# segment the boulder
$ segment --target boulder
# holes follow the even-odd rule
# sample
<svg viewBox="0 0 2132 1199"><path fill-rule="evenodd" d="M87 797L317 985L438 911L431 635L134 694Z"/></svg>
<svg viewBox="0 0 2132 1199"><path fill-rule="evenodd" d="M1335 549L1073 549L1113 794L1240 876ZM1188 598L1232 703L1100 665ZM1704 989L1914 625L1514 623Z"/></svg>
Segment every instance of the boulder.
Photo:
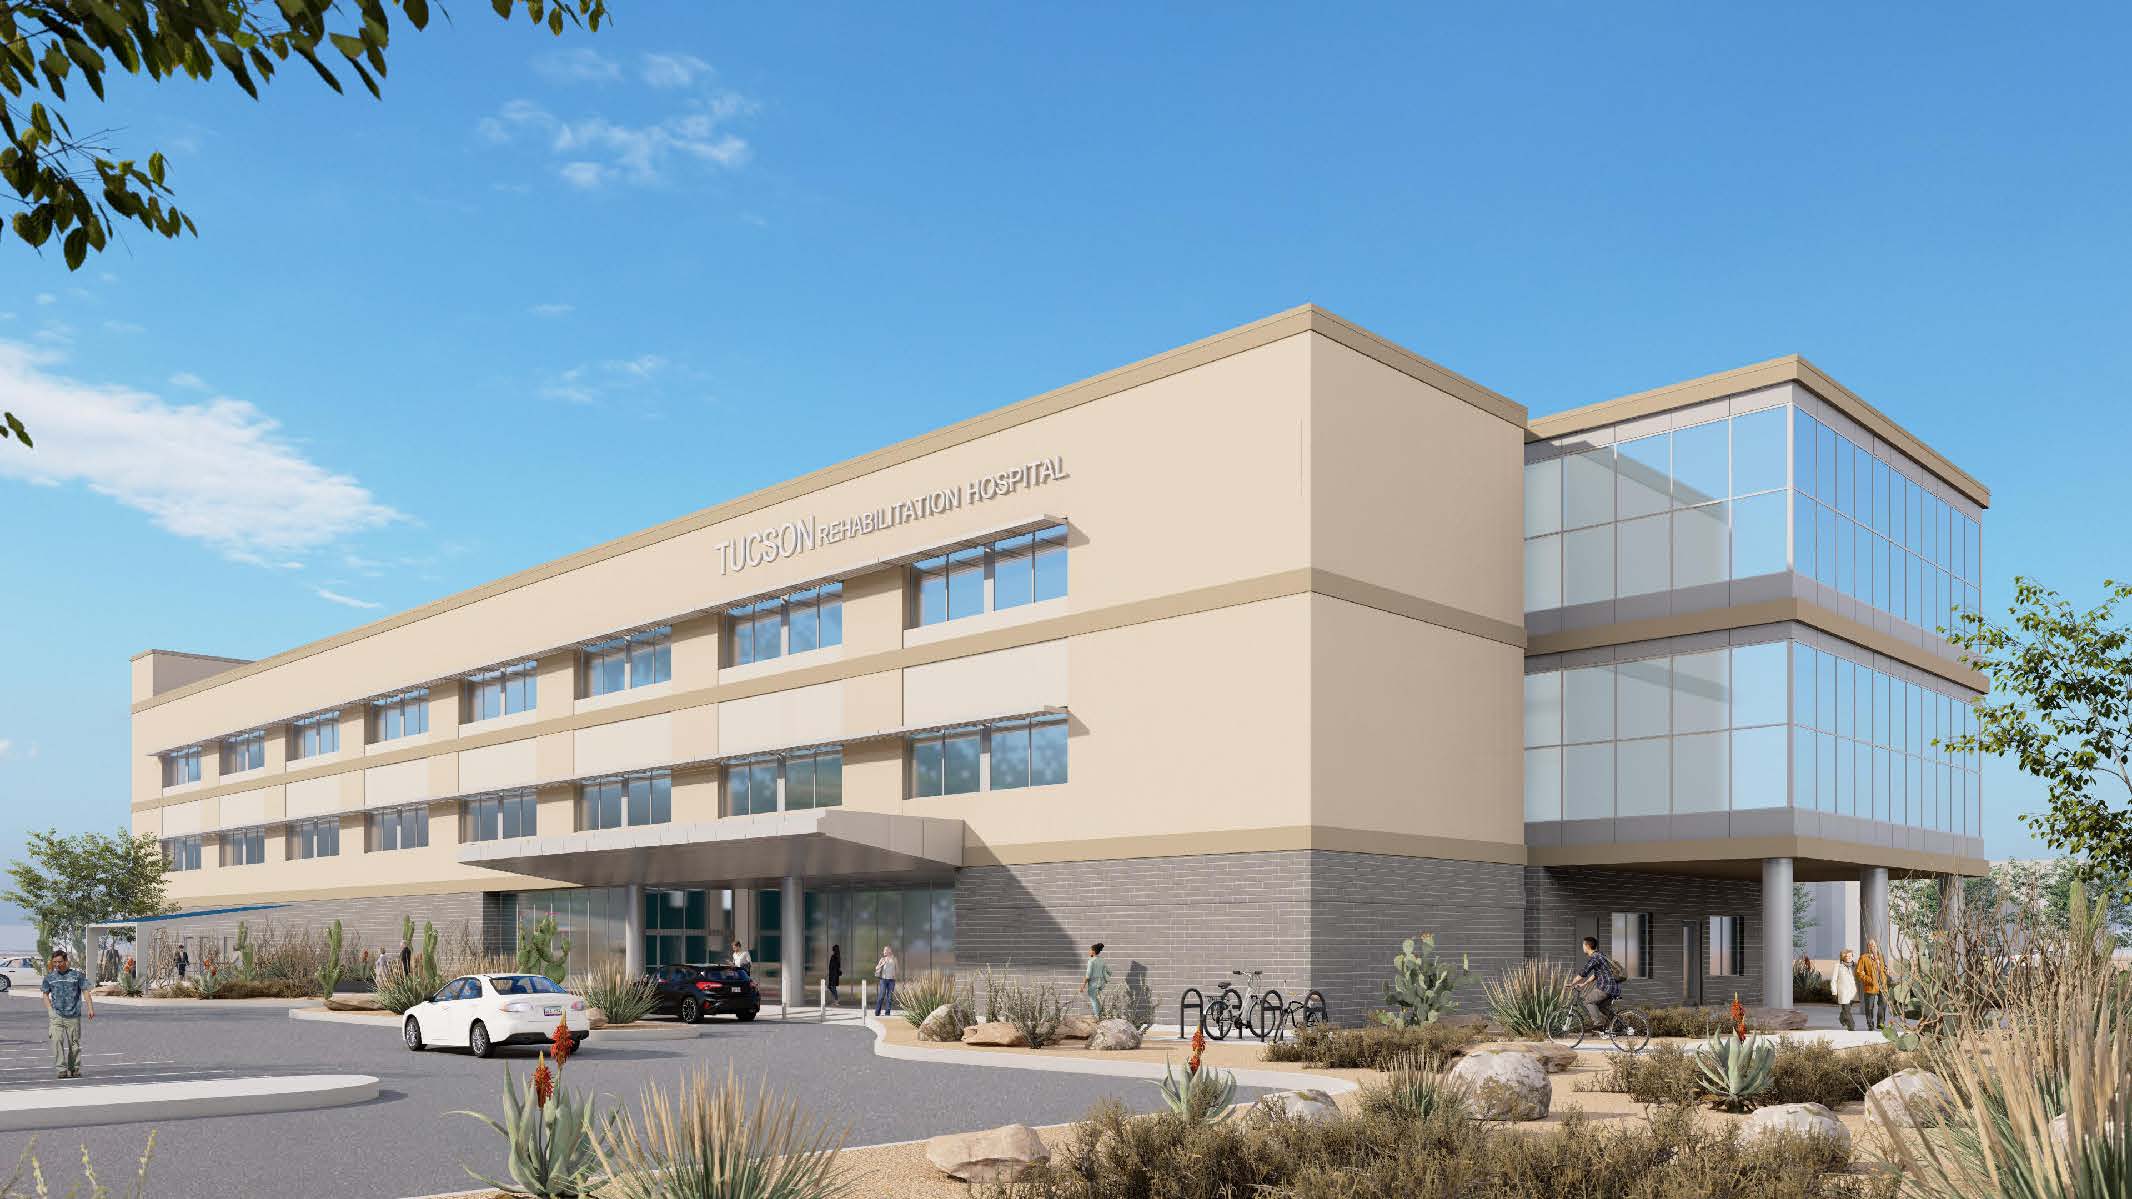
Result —
<svg viewBox="0 0 2132 1199"><path fill-rule="evenodd" d="M943 1004L925 1017L918 1027L919 1040L940 1042L958 1040L960 1035L956 1027L955 1011L952 1005Z"/></svg>
<svg viewBox="0 0 2132 1199"><path fill-rule="evenodd" d="M93 997L104 997L124 994L124 988L119 984L114 982L95 985L88 993Z"/></svg>
<svg viewBox="0 0 2132 1199"><path fill-rule="evenodd" d="M1552 1088L1539 1057L1526 1052L1490 1051L1470 1052L1458 1060L1449 1071L1446 1080L1463 1091L1473 1115L1481 1120L1528 1121L1546 1118L1551 1105Z"/></svg>
<svg viewBox="0 0 2132 1199"><path fill-rule="evenodd" d="M1751 1144L1765 1138L1787 1134L1825 1138L1846 1153L1851 1149L1852 1134L1830 1109L1820 1104L1808 1102L1770 1106L1757 1109L1745 1122L1738 1136L1742 1145Z"/></svg>
<svg viewBox="0 0 2132 1199"><path fill-rule="evenodd" d="M1092 1036L1099 1022L1092 1016L1075 1014L1062 1016L1056 1035L1057 1040L1087 1040Z"/></svg>
<svg viewBox="0 0 2132 1199"><path fill-rule="evenodd" d="M1048 1151L1034 1130L1023 1124L1011 1124L987 1131L937 1136L926 1142L926 1157L931 1164L949 1176L970 1183L1002 1183L1015 1181L1031 1164L1048 1160Z"/></svg>
<svg viewBox="0 0 2132 1199"><path fill-rule="evenodd" d="M2054 1143L2062 1150L2071 1152L2071 1137L2069 1115L2061 1114L2052 1119L2048 1126L2048 1134ZM2102 1125L2100 1135L2106 1138L2114 1137L2116 1128L2115 1121L2105 1120ZM2097 1135L2091 1126L2090 1137Z"/></svg>
<svg viewBox="0 0 2132 1199"><path fill-rule="evenodd" d="M1101 1021L1094 1029L1088 1043L1088 1049L1103 1051L1121 1051L1137 1049L1141 1043L1140 1031L1128 1021L1113 1018Z"/></svg>
<svg viewBox="0 0 2132 1199"><path fill-rule="evenodd" d="M1576 1051L1549 1041L1500 1041L1477 1044L1465 1052L1509 1052L1530 1054L1539 1060L1548 1073L1560 1073L1574 1066L1577 1059Z"/></svg>
<svg viewBox="0 0 2132 1199"><path fill-rule="evenodd" d="M1028 1038L1010 1022L986 1022L971 1025L963 1030L961 1039L964 1044L976 1046L1017 1047L1028 1047Z"/></svg>
<svg viewBox="0 0 2132 1199"><path fill-rule="evenodd" d="M1316 1123L1338 1119L1341 1113L1330 1095L1321 1090L1302 1090L1286 1092L1278 1092L1261 1097L1254 1106L1255 1110L1283 1115L1303 1122Z"/></svg>
<svg viewBox="0 0 2132 1199"><path fill-rule="evenodd" d="M1916 1128L1941 1124L1952 1111L1954 1100L1952 1092L1938 1076L1920 1069L1909 1068L1892 1075L1873 1085L1866 1093L1866 1109L1869 1120L1886 1130Z"/></svg>
<svg viewBox="0 0 2132 1199"><path fill-rule="evenodd" d="M1804 1012L1791 1008L1752 1007L1744 1009L1750 1030L1769 1032L1804 1030L1807 1026L1807 1017Z"/></svg>
<svg viewBox="0 0 2132 1199"><path fill-rule="evenodd" d="M344 1012L378 1012L386 1010L373 994L351 993L343 995L338 994L322 1000L326 1010Z"/></svg>
<svg viewBox="0 0 2132 1199"><path fill-rule="evenodd" d="M603 1010L595 1006L588 1006L587 1011L589 1029L597 1030L607 1028L609 1023Z"/></svg>

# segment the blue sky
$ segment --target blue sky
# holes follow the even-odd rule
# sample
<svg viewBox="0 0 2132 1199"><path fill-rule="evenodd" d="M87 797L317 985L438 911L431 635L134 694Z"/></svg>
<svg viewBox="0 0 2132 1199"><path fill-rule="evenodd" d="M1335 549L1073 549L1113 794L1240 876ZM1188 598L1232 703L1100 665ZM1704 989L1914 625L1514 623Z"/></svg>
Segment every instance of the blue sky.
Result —
<svg viewBox="0 0 2132 1199"><path fill-rule="evenodd" d="M1 617L10 645L0 691L0 847L34 826L113 827L126 815L127 658L147 646L261 656L1304 301L1318 302L1544 413L1787 352L1802 352L1995 488L1986 526L1987 607L2002 607L2016 570L2087 596L2128 563L2119 417L2128 391L2132 166L2123 9L2016 22L2000 7L1526 7L1519 21L1484 13L1118 6L805 10L657 2L623 6L610 30L556 39L462 3L456 21L396 40L385 101L333 96L299 68L254 104L226 84L117 85L108 105L74 104L76 128L107 127L129 153L160 147L202 236L173 244L138 234L79 273L0 241L0 395L46 438L34 457L0 449ZM1991 854L2032 852L2014 816L2037 792L2002 767L1986 776Z"/></svg>

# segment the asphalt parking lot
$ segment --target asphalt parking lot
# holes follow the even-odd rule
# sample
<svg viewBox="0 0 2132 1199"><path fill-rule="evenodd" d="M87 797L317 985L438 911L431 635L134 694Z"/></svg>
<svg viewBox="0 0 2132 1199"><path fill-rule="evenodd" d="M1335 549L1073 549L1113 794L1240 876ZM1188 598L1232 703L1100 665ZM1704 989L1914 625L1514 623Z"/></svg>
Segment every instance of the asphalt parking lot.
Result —
<svg viewBox="0 0 2132 1199"><path fill-rule="evenodd" d="M475 1187L462 1163L496 1176L503 1170L502 1140L493 1130L453 1110L500 1111L504 1070L523 1076L536 1060L532 1048L505 1048L494 1061L478 1061L460 1051L407 1052L390 1024L377 1028L290 1020L283 1009L140 1008L106 1005L84 1026L84 1083L280 1073L366 1073L380 1078L380 1097L372 1103L317 1111L171 1121L159 1126L147 1195L172 1197L305 1195L309 1199L396 1199ZM766 1081L846 1133L849 1146L892 1142L1016 1121L1036 1125L1071 1121L1108 1096L1145 1111L1161 1105L1153 1082L1061 1073L897 1061L873 1056L870 1031L855 1027L762 1019L749 1024L714 1019L697 1040L601 1044L597 1033L565 1070L570 1086L631 1103L648 1080L671 1085L700 1069L721 1077L730 1066L750 1086ZM85 1145L105 1182L128 1178L152 1126L117 1124L0 1135L0 1178L35 1136L39 1159L66 1178ZM34 998L0 999L0 1089L50 1083L45 1015Z"/></svg>

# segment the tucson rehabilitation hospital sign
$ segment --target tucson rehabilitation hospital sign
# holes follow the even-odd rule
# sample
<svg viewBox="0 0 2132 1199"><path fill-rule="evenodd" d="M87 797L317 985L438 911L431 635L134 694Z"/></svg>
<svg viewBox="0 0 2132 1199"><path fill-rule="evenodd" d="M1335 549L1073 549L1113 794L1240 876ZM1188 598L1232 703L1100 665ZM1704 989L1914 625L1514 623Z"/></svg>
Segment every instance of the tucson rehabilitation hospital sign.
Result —
<svg viewBox="0 0 2132 1199"><path fill-rule="evenodd" d="M809 552L820 545L830 545L1011 495L1067 477L1061 456L1025 462L947 489L924 493L867 511L826 520L808 517L766 527L736 539L720 542L716 547L723 576Z"/></svg>

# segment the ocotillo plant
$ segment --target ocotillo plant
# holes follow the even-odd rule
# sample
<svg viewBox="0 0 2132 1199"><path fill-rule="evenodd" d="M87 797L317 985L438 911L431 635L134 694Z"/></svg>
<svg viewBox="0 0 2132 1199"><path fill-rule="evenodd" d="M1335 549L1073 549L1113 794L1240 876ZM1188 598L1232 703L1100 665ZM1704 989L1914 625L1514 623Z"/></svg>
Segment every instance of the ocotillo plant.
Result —
<svg viewBox="0 0 2132 1199"><path fill-rule="evenodd" d="M330 1000L336 990L342 975L343 959L343 923L337 919L328 928L326 934L327 949L326 958L320 967L317 976L322 997Z"/></svg>
<svg viewBox="0 0 2132 1199"><path fill-rule="evenodd" d="M1373 1014L1380 1022L1400 1027L1432 1023L1456 1008L1457 1002L1451 995L1457 985L1469 978L1469 959L1463 956L1457 969L1436 955L1433 933L1405 940L1393 963L1394 977L1386 984L1384 993L1387 1009Z"/></svg>
<svg viewBox="0 0 2132 1199"><path fill-rule="evenodd" d="M540 973L560 984L565 976L571 943L568 938L559 936L556 921L552 915L544 915L529 927L521 924L518 935L517 966L522 973Z"/></svg>

